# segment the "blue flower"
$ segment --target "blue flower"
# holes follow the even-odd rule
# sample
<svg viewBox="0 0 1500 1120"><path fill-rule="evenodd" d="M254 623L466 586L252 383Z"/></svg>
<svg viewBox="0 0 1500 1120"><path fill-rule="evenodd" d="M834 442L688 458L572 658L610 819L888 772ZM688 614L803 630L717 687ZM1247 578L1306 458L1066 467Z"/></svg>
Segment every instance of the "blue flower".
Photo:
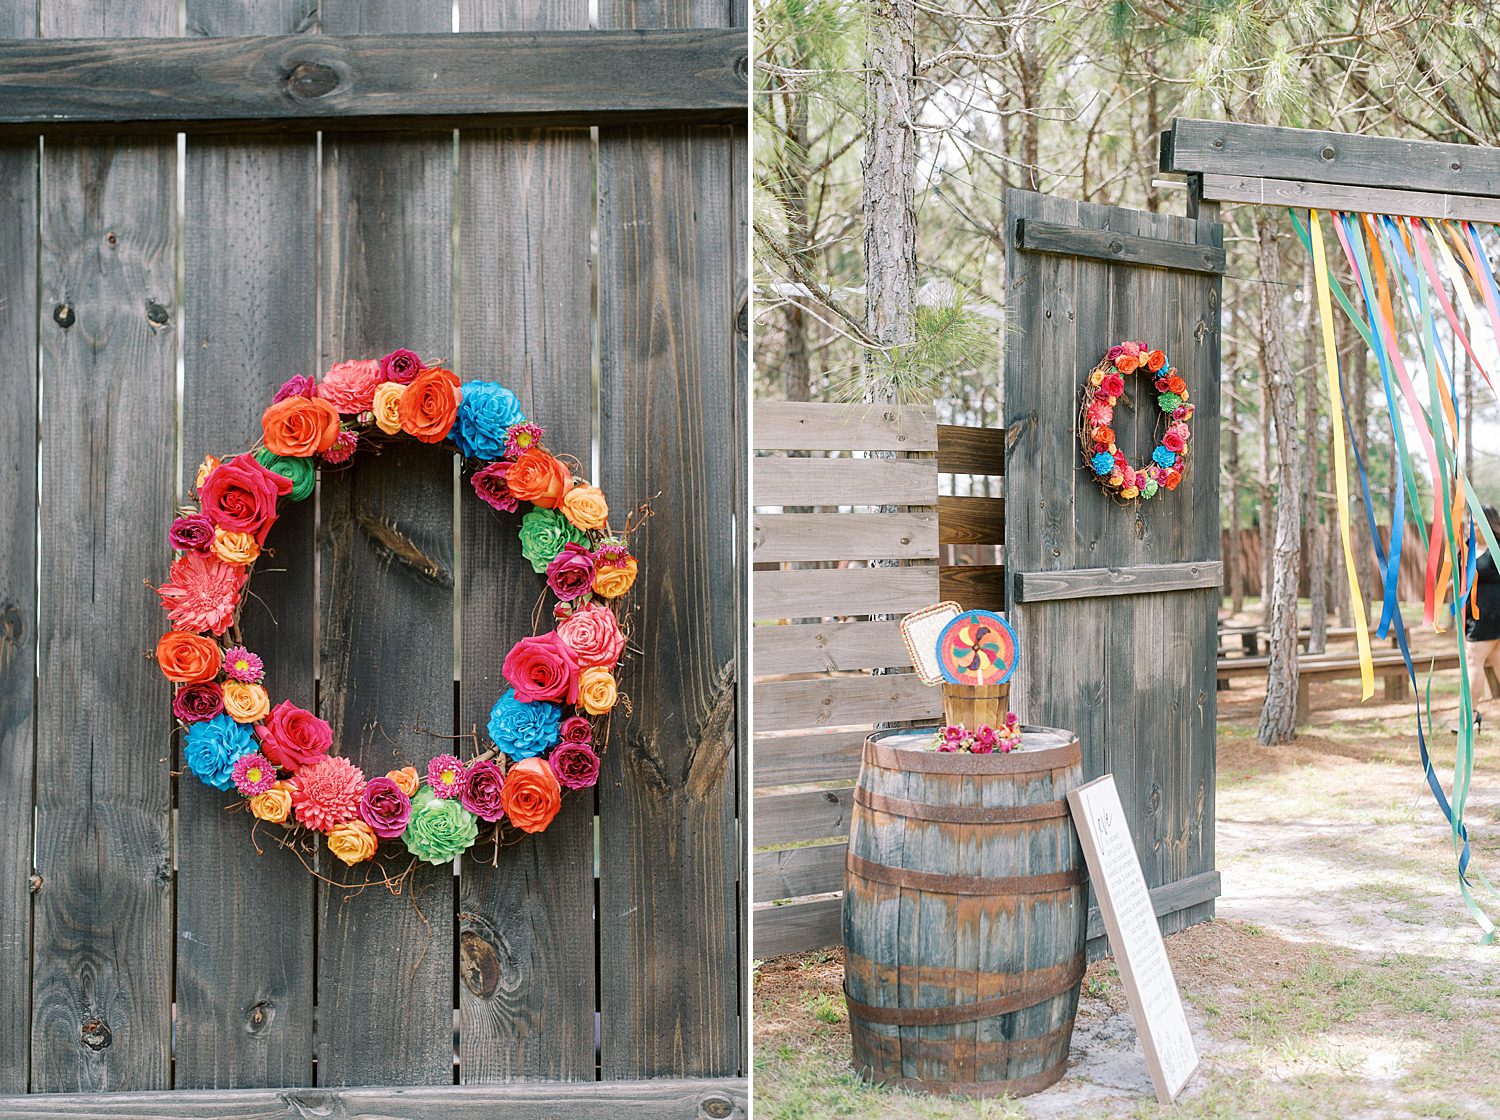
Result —
<svg viewBox="0 0 1500 1120"><path fill-rule="evenodd" d="M508 429L527 420L513 392L497 383L471 380L462 386L462 395L451 436L461 452L467 457L490 461L501 458Z"/></svg>
<svg viewBox="0 0 1500 1120"><path fill-rule="evenodd" d="M1159 466L1165 468L1173 467L1176 463L1177 458L1177 454L1163 445L1158 445L1153 453L1153 460Z"/></svg>
<svg viewBox="0 0 1500 1120"><path fill-rule="evenodd" d="M1091 458L1091 466L1097 476L1106 476L1111 473L1114 465L1114 457L1107 452L1100 451Z"/></svg>
<svg viewBox="0 0 1500 1120"><path fill-rule="evenodd" d="M510 689L494 704L487 727L488 733L495 745L513 761L538 756L557 743L561 718L561 706L548 702L527 702L517 698L514 689Z"/></svg>
<svg viewBox="0 0 1500 1120"><path fill-rule="evenodd" d="M248 725L238 723L226 714L222 713L209 720L189 725L183 743L183 757L189 768L207 785L226 792L233 788L232 772L235 762L242 756L257 750L257 742Z"/></svg>

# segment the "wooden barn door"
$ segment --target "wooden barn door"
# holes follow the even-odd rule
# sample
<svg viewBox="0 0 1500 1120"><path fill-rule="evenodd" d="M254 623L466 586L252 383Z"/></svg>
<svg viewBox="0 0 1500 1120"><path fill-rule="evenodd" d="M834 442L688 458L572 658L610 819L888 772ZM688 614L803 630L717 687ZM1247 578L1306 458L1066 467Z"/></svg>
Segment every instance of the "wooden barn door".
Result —
<svg viewBox="0 0 1500 1120"><path fill-rule="evenodd" d="M1211 917L1220 882L1214 864L1216 618L1222 575L1219 523L1219 399L1222 226L1208 221L1080 203L1014 190L1006 192L1007 320L1004 380L1007 603L1023 649L1011 702L1024 721L1073 729L1082 741L1088 776L1114 773L1158 914L1168 932ZM1143 340L1168 353L1195 401L1189 466L1181 487L1148 501L1121 505L1105 495L1082 460L1077 431L1081 386L1110 345L1127 338ZM1154 446L1158 414L1151 385L1138 379L1126 388L1135 407L1117 407L1114 426L1131 462L1141 462ZM1097 909L1090 920L1091 950L1103 951Z"/></svg>

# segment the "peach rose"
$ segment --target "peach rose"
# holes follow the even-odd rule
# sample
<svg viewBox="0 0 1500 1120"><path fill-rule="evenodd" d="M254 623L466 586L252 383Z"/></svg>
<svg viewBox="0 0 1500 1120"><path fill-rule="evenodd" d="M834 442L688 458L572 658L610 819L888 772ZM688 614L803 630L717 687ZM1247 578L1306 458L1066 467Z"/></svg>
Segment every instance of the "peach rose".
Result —
<svg viewBox="0 0 1500 1120"><path fill-rule="evenodd" d="M609 511L603 490L591 484L572 487L565 492L560 508L569 522L579 529L599 531L605 529L608 521Z"/></svg>
<svg viewBox="0 0 1500 1120"><path fill-rule="evenodd" d="M532 833L541 832L547 828L560 808L561 786L550 765L544 759L532 757L515 763L506 773L501 798L506 817L517 829Z"/></svg>
<svg viewBox="0 0 1500 1120"><path fill-rule="evenodd" d="M270 708L268 693L260 684L235 681L226 681L223 686L224 710L238 723L246 724L259 722L269 714Z"/></svg>
<svg viewBox="0 0 1500 1120"><path fill-rule="evenodd" d="M221 460L215 456L207 455L199 466L197 472L194 487L195 491L201 488L208 475L216 468L221 465Z"/></svg>
<svg viewBox="0 0 1500 1120"><path fill-rule="evenodd" d="M248 565L254 562L259 556L261 549L253 534L240 531L226 531L222 528L215 528L211 549L217 557L227 563L237 565Z"/></svg>
<svg viewBox="0 0 1500 1120"><path fill-rule="evenodd" d="M1133 372L1139 367L1139 360L1136 355L1125 353L1116 358L1114 362L1116 369L1122 374L1128 374Z"/></svg>
<svg viewBox="0 0 1500 1120"><path fill-rule="evenodd" d="M510 466L505 479L509 492L517 498L543 508L557 508L562 504L573 483L570 472L564 464L539 447L532 447L523 452Z"/></svg>
<svg viewBox="0 0 1500 1120"><path fill-rule="evenodd" d="M394 782L409 798L415 795L420 784L420 776L414 767L409 766L388 772L385 776Z"/></svg>
<svg viewBox="0 0 1500 1120"><path fill-rule="evenodd" d="M398 412L402 429L422 442L437 443L445 439L453 427L461 397L461 390L457 376L447 369L434 368L423 371L407 387L398 404Z"/></svg>
<svg viewBox="0 0 1500 1120"><path fill-rule="evenodd" d="M629 556L622 564L602 565L597 569L593 585L594 592L603 598L610 599L618 598L629 591L636 579L638 570L638 563L635 557Z"/></svg>
<svg viewBox="0 0 1500 1120"><path fill-rule="evenodd" d="M401 432L400 403L407 386L393 381L386 381L377 386L373 395L372 409L377 427L386 434L395 435Z"/></svg>
<svg viewBox="0 0 1500 1120"><path fill-rule="evenodd" d="M265 447L274 454L298 458L305 458L333 447L339 435L339 414L327 399L292 396L271 405L263 413L262 419Z"/></svg>
<svg viewBox="0 0 1500 1120"><path fill-rule="evenodd" d="M579 680L579 704L591 715L603 715L612 709L617 701L617 685L613 674L607 669L601 666L592 666L582 670Z"/></svg>
<svg viewBox="0 0 1500 1120"><path fill-rule="evenodd" d="M337 825L329 831L327 844L332 854L348 866L367 861L373 858L379 841L370 825L361 819L355 818Z"/></svg>
<svg viewBox="0 0 1500 1120"><path fill-rule="evenodd" d="M315 391L317 396L330 402L340 414L354 415L371 409L374 394L380 379L380 363L376 360L353 360L337 363L329 369Z"/></svg>
<svg viewBox="0 0 1500 1120"><path fill-rule="evenodd" d="M258 819L272 823L284 823L290 815L292 806L290 783L283 780L276 782L272 788L251 798L249 803L252 814Z"/></svg>
<svg viewBox="0 0 1500 1120"><path fill-rule="evenodd" d="M180 684L198 683L212 680L219 672L222 662L222 651L216 642L201 635L174 630L163 635L156 646L156 658L167 680Z"/></svg>

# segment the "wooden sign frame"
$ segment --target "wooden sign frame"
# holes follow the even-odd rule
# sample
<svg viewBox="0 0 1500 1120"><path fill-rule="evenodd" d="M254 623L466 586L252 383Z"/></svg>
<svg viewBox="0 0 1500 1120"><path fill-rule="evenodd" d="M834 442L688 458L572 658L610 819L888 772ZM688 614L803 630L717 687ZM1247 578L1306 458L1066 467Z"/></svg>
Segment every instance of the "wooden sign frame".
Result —
<svg viewBox="0 0 1500 1120"><path fill-rule="evenodd" d="M1170 1104L1192 1077L1200 1064L1125 814L1112 774L1108 774L1068 792L1068 800L1110 943L1126 993L1159 1103Z"/></svg>

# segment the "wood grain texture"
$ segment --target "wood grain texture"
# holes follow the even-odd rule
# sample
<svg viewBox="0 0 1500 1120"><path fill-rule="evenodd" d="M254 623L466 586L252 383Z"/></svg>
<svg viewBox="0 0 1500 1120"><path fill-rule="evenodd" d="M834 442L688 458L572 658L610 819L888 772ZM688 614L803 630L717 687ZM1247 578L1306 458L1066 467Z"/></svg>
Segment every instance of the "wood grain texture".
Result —
<svg viewBox="0 0 1500 1120"><path fill-rule="evenodd" d="M897 719L918 721L941 713L941 690L924 684L914 674L899 673L876 676L856 675L817 678L808 680L758 682L752 687L756 732L762 732L871 724Z"/></svg>
<svg viewBox="0 0 1500 1120"><path fill-rule="evenodd" d="M836 781L851 782L857 774L863 741L868 732L868 726L834 730L821 729L789 734L756 734L752 752L754 756L753 784L757 788Z"/></svg>
<svg viewBox="0 0 1500 1120"><path fill-rule="evenodd" d="M165 577L167 557L162 535L172 510L171 450L175 442L175 144L170 141L123 146L107 141L94 144L48 143L43 158L39 327L49 407L40 465L46 484L41 525L38 634L37 767L36 856L41 888L34 898L31 1089L38 1092L167 1088L170 1084L172 968L171 738L168 688L147 652L165 627L159 604L141 577ZM40 28L44 37L174 34L177 7L162 0L135 0L117 5L43 5Z"/></svg>
<svg viewBox="0 0 1500 1120"><path fill-rule="evenodd" d="M642 32L554 31L449 35L451 24L419 23L423 30L380 35L334 33L342 14L335 8L321 35L251 36L149 40L77 39L64 43L19 39L0 40L0 131L63 134L83 128L98 133L126 128L160 130L267 131L297 128L392 129L518 123L743 120L747 93L746 36L733 30L689 29Z"/></svg>
<svg viewBox="0 0 1500 1120"><path fill-rule="evenodd" d="M936 513L922 513L756 514L752 521L752 559L754 563L839 560L844 559L930 559L938 556L939 520Z"/></svg>
<svg viewBox="0 0 1500 1120"><path fill-rule="evenodd" d="M837 843L761 852L754 855L754 887L753 902L795 898L801 896L842 891L847 844Z"/></svg>
<svg viewBox="0 0 1500 1120"><path fill-rule="evenodd" d="M35 736L37 609L36 523L39 385L36 357L39 325L37 304L39 195L39 149L35 142L0 143L0 204L9 218L0 228L0 259L8 262L0 280L0 337L10 340L15 363L11 380L11 402L0 417L0 523L8 527L0 550L0 818L10 823L0 834L0 1093L23 1093L28 1089L30 1056L33 834L32 825ZM0 11L0 36L18 38L36 34L35 0L11 4Z"/></svg>
<svg viewBox="0 0 1500 1120"><path fill-rule="evenodd" d="M860 622L826 622L786 625L763 625L752 628L753 672L758 677L780 674L814 672L841 672L865 669L910 666L911 658L896 620Z"/></svg>
<svg viewBox="0 0 1500 1120"><path fill-rule="evenodd" d="M1002 428L980 428L950 425L939 425L937 431L937 459L939 471L945 473L992 475L1003 475L1006 434Z"/></svg>
<svg viewBox="0 0 1500 1120"><path fill-rule="evenodd" d="M186 144L184 242L184 364L181 500L188 501L196 466L207 453L223 457L251 446L260 435L260 414L286 376L316 369L316 328L317 272L306 265L307 249L317 238L317 152L313 138L227 141L194 136ZM197 1089L314 1084L313 1056L315 885L293 854L261 839L258 855L244 814L225 812L234 799L186 774L178 779L178 833L175 1087ZM244 643L264 658L272 704L288 699L310 710L314 707L314 500L281 503L279 519L265 545L273 558L257 566L253 597L240 617ZM295 6L188 1L188 23L204 35L293 32L302 20Z"/></svg>
<svg viewBox="0 0 1500 1120"><path fill-rule="evenodd" d="M601 464L626 506L652 496L655 515L632 542L641 562L638 642L650 655L638 660L623 685L634 703L601 777L600 955L611 964L600 977L602 1076L650 1077L732 1073L741 1066L737 944L740 853L736 823L736 732L745 640L735 618L733 506L745 425L732 414L745 394L735 379L734 215L725 200L744 183L730 181L729 129L602 129L599 134ZM733 15L727 2L605 0L598 15L601 27L728 25Z"/></svg>
<svg viewBox="0 0 1500 1120"><path fill-rule="evenodd" d="M942 496L938 499L939 539L941 544L962 545L979 545L1002 544L1004 537L1004 499L988 497Z"/></svg>
<svg viewBox="0 0 1500 1120"><path fill-rule="evenodd" d="M525 411L543 426L552 452L592 461L592 398L590 215L593 207L592 146L586 130L526 130L465 130L459 140L459 359L464 379L496 379L516 392ZM594 927L594 795L588 790L565 799L563 812L545 832L502 850L494 867L487 847L461 861L459 933L460 1078L466 1085L524 1078L593 1079L595 1071L595 960L593 939L579 936ZM518 516L497 514L464 484L460 495L462 639L459 728L477 727L483 744L490 708L508 687L499 670L511 642L532 631L531 617L545 584L518 551ZM471 30L587 28L588 0L552 0L544 4L464 0L459 9L460 28ZM626 511L616 503L613 520L621 525ZM601 482L615 499L608 477Z"/></svg>
<svg viewBox="0 0 1500 1120"><path fill-rule="evenodd" d="M892 568L836 568L760 571L752 572L755 616L760 619L793 618L811 618L908 612L936 601L938 567L929 564Z"/></svg>
<svg viewBox="0 0 1500 1120"><path fill-rule="evenodd" d="M931 504L936 493L937 466L934 459L791 458L779 456L764 456L753 459L753 502L756 507L796 506L867 506Z"/></svg>
<svg viewBox="0 0 1500 1120"><path fill-rule="evenodd" d="M1447 194L1407 190L1389 190L1371 187L1242 176L1207 174L1196 177L1201 198L1207 201L1237 202L1284 207L1364 212L1492 223L1500 222L1500 199L1482 196Z"/></svg>
<svg viewBox="0 0 1500 1120"><path fill-rule="evenodd" d="M1063 599L1138 594L1221 587L1223 579L1223 564L1218 561L1203 561L1134 566L1130 568L1101 568L1038 572L1017 572L1015 584L1016 601L1031 603Z"/></svg>
<svg viewBox="0 0 1500 1120"><path fill-rule="evenodd" d="M980 609L1003 612L1005 605L1005 578L1006 568L1002 565L944 565L939 568L939 598L955 601L967 609Z"/></svg>
<svg viewBox="0 0 1500 1120"><path fill-rule="evenodd" d="M759 905L752 910L753 948L754 959L763 960L790 953L801 953L813 948L840 944L842 909L841 894L832 897L808 898L776 905Z"/></svg>
<svg viewBox="0 0 1500 1120"><path fill-rule="evenodd" d="M836 837L847 837L853 804L853 786L771 793L758 796L755 805L755 842L757 847L770 847Z"/></svg>
<svg viewBox="0 0 1500 1120"><path fill-rule="evenodd" d="M752 403L753 447L759 450L894 451L931 451L939 449L933 406L899 406L866 403L852 404L758 400Z"/></svg>
<svg viewBox="0 0 1500 1120"><path fill-rule="evenodd" d="M358 1120L377 1116L384 1120L552 1120L562 1114L589 1120L700 1120L704 1117L743 1120L748 1114L748 1087L743 1079L718 1079L597 1082L575 1085L515 1085L500 1094L493 1089L452 1086L436 1088L398 1087L125 1093L102 1095L40 1095L0 1098L0 1114L18 1120L158 1120L165 1115L184 1120L299 1120L314 1115L327 1120Z"/></svg>
<svg viewBox="0 0 1500 1120"><path fill-rule="evenodd" d="M1221 248L1118 232L1107 227L1100 229L1080 228L1063 224L1023 218L1016 221L1013 231L1016 247L1025 251L1077 256L1133 265L1221 274L1225 271L1225 254Z"/></svg>

